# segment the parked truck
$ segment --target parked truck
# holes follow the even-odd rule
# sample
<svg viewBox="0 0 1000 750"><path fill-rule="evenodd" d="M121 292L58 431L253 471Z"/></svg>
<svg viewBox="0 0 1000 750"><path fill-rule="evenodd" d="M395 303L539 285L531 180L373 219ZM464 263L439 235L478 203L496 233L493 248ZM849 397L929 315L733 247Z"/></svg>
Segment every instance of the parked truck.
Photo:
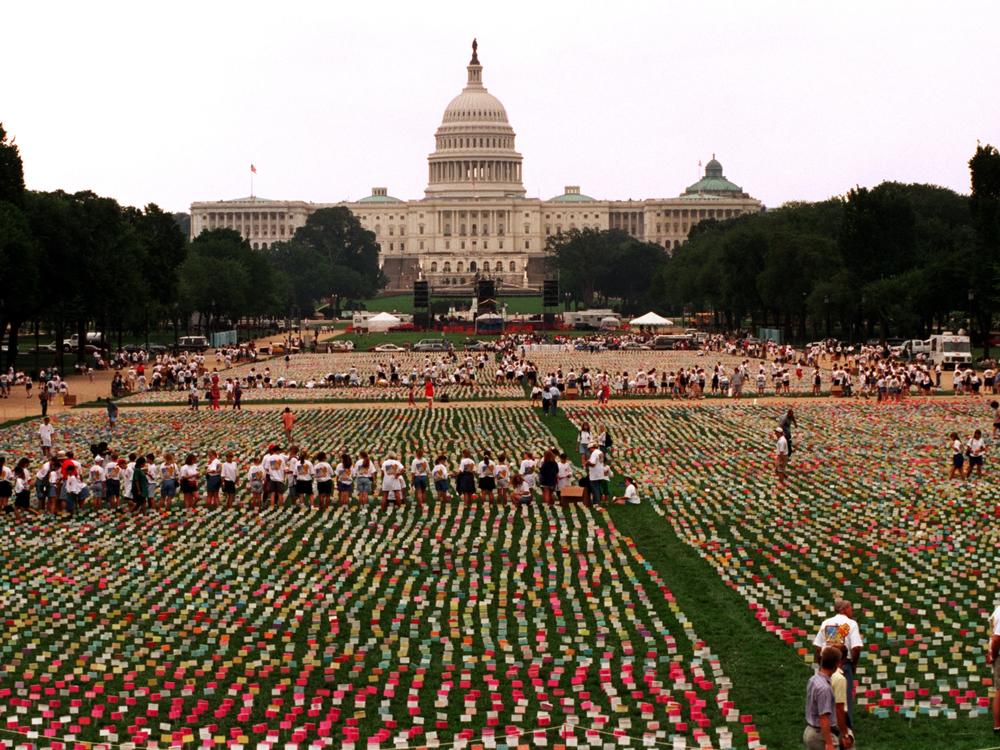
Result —
<svg viewBox="0 0 1000 750"><path fill-rule="evenodd" d="M949 332L932 335L929 340L930 347L927 356L928 360L934 364L950 365L957 364L971 364L972 360L970 340L967 335L960 335Z"/></svg>

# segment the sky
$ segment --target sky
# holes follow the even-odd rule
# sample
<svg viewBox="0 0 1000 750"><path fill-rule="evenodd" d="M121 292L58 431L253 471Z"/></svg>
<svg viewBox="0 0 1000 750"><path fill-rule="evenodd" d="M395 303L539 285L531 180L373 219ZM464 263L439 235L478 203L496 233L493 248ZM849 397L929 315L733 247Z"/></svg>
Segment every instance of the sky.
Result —
<svg viewBox="0 0 1000 750"><path fill-rule="evenodd" d="M820 200L887 180L931 183L969 192L968 163L978 140L1000 146L1000 2L859 1L649 2L377 2L80 2L18 0L4 7L0 67L0 120L21 149L29 189L91 190L134 206L154 202L170 211L187 211L192 201L240 198L250 193L250 163L257 165L254 193L265 198L327 202L362 198L376 185L403 199L422 199L434 132L448 103L464 87L472 37L478 37L484 84L503 102L517 137L528 197L550 198L572 184L599 200L676 197L700 175L699 165L716 155L729 178L770 207L794 200Z"/></svg>

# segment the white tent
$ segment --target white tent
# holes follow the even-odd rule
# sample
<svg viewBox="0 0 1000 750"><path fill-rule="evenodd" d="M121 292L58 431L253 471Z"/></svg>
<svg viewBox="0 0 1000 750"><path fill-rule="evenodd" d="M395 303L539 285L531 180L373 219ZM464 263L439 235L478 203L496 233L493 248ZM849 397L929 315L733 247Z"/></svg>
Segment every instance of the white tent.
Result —
<svg viewBox="0 0 1000 750"><path fill-rule="evenodd" d="M381 312L367 319L367 327L369 332L385 332L401 323L399 318L387 312Z"/></svg>
<svg viewBox="0 0 1000 750"><path fill-rule="evenodd" d="M640 317L631 320L629 325L636 326L658 327L672 326L673 322L653 312L650 312Z"/></svg>

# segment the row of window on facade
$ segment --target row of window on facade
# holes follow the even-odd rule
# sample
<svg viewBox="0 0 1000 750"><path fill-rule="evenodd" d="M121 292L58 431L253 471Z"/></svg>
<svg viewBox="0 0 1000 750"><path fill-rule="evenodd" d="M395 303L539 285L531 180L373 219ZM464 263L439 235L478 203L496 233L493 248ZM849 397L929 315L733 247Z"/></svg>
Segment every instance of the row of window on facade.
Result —
<svg viewBox="0 0 1000 750"><path fill-rule="evenodd" d="M447 137L443 136L438 138L438 148L513 148L513 142L512 138L506 137Z"/></svg>
<svg viewBox="0 0 1000 750"><path fill-rule="evenodd" d="M286 236L286 227L284 224L278 225L263 225L251 224L247 229L247 233L251 235L263 236L280 237ZM218 223L211 221L207 224L209 229L213 229L226 228L239 230L239 224L234 222ZM289 237L294 233L294 228L289 227L287 233Z"/></svg>
<svg viewBox="0 0 1000 750"><path fill-rule="evenodd" d="M474 259L468 262L468 273L475 273L480 270L484 273L488 273L492 272L501 273L504 271L503 261L494 261L491 267L490 261L483 261L481 270ZM452 272L452 265L450 261L443 261L441 268L441 272L446 273ZM465 265L463 261L457 261L454 269L456 273L461 273L465 272ZM439 265L437 261L430 262L430 273L437 273L439 269ZM508 269L510 273L517 273L517 266L515 261L509 261Z"/></svg>
<svg viewBox="0 0 1000 750"><path fill-rule="evenodd" d="M395 252L397 249L397 243L393 242L388 242L389 252ZM398 242L398 252L405 252L405 242ZM444 245L445 250L451 250L451 240L445 240ZM524 240L524 250L530 250L530 240ZM484 241L481 250L489 250L489 241ZM419 240L418 249L425 250L425 244L423 240ZM460 246L459 249L466 250L466 243L464 240L459 242ZM504 250L504 241L500 239L498 250ZM472 242L475 246L475 241ZM381 250L381 244L379 246Z"/></svg>

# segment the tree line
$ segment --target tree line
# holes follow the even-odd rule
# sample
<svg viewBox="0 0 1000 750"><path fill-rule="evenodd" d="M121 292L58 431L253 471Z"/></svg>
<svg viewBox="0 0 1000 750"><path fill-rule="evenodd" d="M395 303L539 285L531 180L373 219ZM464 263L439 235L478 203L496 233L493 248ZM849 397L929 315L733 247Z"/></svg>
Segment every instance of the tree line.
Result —
<svg viewBox="0 0 1000 750"><path fill-rule="evenodd" d="M781 328L788 339L830 336L853 341L875 337L927 337L932 331L957 326L971 328L975 340L987 348L1000 302L1000 154L995 147L982 144L970 161L971 196L964 196L940 186L886 182L870 189L857 187L844 196L816 203L788 203L777 209L727 220L703 220L692 229L687 242L670 255L657 245L637 240L620 231L576 230L549 238L551 268L559 273L562 291L580 305L615 303L626 313L652 308L672 315L692 311L712 313L718 328L732 331L759 326Z"/></svg>
<svg viewBox="0 0 1000 750"><path fill-rule="evenodd" d="M141 210L89 192L26 191L19 149L0 124L0 342L0 368L16 367L19 339L25 329L44 330L55 340L57 364L63 369L63 342L70 334L78 334L77 360L84 360L87 330L99 331L105 343L165 326L187 332L193 319L207 329L249 318L311 314L319 300L330 300L337 311L345 298L368 298L384 286L374 234L364 229L345 207L317 210L289 241L274 246L272 250L254 250L235 230L210 230L189 242L179 218L151 203Z"/></svg>

